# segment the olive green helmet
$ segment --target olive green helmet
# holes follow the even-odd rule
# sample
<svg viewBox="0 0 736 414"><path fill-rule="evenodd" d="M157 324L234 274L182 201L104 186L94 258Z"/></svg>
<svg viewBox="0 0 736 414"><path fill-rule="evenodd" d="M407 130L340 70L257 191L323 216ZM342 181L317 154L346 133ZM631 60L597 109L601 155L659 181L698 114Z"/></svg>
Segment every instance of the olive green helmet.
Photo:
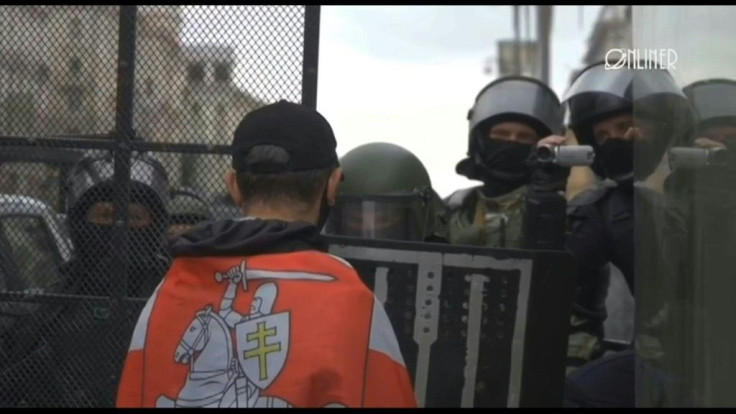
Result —
<svg viewBox="0 0 736 414"><path fill-rule="evenodd" d="M389 143L371 143L357 147L346 154L339 160L344 173L344 180L339 187L337 200L325 227L325 232L329 234L367 238L422 241L437 241L444 238L445 209L441 199L432 189L430 177L420 160L409 151L397 145Z"/></svg>

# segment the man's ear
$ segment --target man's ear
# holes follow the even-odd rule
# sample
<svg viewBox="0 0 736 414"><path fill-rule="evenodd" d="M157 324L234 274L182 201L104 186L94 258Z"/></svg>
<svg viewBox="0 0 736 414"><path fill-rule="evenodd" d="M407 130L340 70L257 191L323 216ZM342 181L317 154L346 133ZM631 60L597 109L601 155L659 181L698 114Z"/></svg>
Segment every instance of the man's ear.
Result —
<svg viewBox="0 0 736 414"><path fill-rule="evenodd" d="M236 174L234 170L230 169L227 173L225 177L226 185L229 193L231 197L237 206L240 207L242 206L242 195L239 188L238 189Z"/></svg>
<svg viewBox="0 0 736 414"><path fill-rule="evenodd" d="M343 171L341 167L339 167L333 170L328 180L327 187L327 199L330 206L334 205L337 197L339 184L343 179Z"/></svg>

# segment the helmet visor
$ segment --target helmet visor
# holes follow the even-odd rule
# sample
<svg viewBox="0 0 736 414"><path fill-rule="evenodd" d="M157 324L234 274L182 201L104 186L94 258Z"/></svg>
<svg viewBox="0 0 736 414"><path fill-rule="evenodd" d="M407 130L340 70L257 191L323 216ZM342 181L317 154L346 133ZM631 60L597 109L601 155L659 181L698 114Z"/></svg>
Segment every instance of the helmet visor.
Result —
<svg viewBox="0 0 736 414"><path fill-rule="evenodd" d="M370 239L383 239L413 241L420 241L424 239L427 220L427 210L425 201L418 195L383 195L379 196L344 196L339 198L332 210L325 226L325 233L334 235Z"/></svg>
<svg viewBox="0 0 736 414"><path fill-rule="evenodd" d="M492 85L483 91L477 98L469 119L471 130L490 118L504 116L520 116L531 119L552 133L561 133L563 126L563 109L556 95L546 87L538 83L523 79L510 79Z"/></svg>
<svg viewBox="0 0 736 414"><path fill-rule="evenodd" d="M698 122L704 123L716 120L722 118L732 118L736 117L736 82L723 80L724 81L710 81L694 84L685 90L690 99L696 113Z"/></svg>
<svg viewBox="0 0 736 414"><path fill-rule="evenodd" d="M613 69L607 69L601 64L589 68L580 74L563 97L563 103L576 96L589 93L610 94L616 97L630 101L642 99L653 95L668 94L686 98L670 74L665 70L659 69L637 70L627 68Z"/></svg>

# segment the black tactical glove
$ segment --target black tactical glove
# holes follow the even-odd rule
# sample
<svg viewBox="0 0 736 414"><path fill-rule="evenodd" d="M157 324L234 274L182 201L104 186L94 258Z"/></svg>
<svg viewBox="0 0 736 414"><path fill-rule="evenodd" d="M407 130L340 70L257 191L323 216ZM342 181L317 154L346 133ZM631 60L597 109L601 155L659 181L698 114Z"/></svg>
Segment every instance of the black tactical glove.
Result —
<svg viewBox="0 0 736 414"><path fill-rule="evenodd" d="M530 168L531 174L530 186L533 190L537 191L554 192L565 191L567 182L570 172L570 167L563 167L547 162L539 162L536 151L532 151L525 164Z"/></svg>
<svg viewBox="0 0 736 414"><path fill-rule="evenodd" d="M532 151L526 163L531 172L531 178L526 198L522 223L521 246L525 249L559 250L564 248L566 216L566 198L559 192L565 192L569 169L537 160L536 151Z"/></svg>

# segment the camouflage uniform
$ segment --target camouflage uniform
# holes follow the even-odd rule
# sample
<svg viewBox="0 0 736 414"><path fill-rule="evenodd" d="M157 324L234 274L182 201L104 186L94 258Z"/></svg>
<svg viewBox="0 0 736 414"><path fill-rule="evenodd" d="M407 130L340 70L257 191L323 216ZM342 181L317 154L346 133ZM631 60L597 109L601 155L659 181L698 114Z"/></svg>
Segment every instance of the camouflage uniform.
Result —
<svg viewBox="0 0 736 414"><path fill-rule="evenodd" d="M456 191L446 200L450 210L450 216L448 228L450 243L500 248L519 248L521 244L521 231L525 197L527 186L523 186L511 192L497 197L489 198L483 195L481 189L477 187Z"/></svg>

